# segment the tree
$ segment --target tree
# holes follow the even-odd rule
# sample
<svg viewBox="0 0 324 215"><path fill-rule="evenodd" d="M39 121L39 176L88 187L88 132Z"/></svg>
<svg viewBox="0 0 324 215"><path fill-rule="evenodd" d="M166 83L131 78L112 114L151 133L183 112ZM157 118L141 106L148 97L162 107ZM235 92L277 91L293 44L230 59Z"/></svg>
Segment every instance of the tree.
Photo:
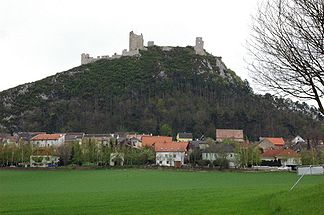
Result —
<svg viewBox="0 0 324 215"><path fill-rule="evenodd" d="M172 134L172 129L170 125L165 123L165 124L162 125L160 129L160 134L166 136L171 136Z"/></svg>
<svg viewBox="0 0 324 215"><path fill-rule="evenodd" d="M243 147L238 145L236 150L238 155L237 157L236 164L241 167L246 168L244 167L249 167L253 165L258 165L261 163L260 152L258 148L256 147L251 146L247 147Z"/></svg>
<svg viewBox="0 0 324 215"><path fill-rule="evenodd" d="M324 114L323 102L324 88L324 48L323 44L324 30L324 4L322 0L269 0L260 6L257 14L254 18L253 31L252 39L248 43L250 52L252 56L252 62L249 68L253 74L254 80L262 86L286 96L290 96L301 99L311 100L315 100L321 113Z"/></svg>
<svg viewBox="0 0 324 215"><path fill-rule="evenodd" d="M72 163L79 165L83 164L82 163L82 150L80 144L78 142L74 142L72 146L71 157Z"/></svg>

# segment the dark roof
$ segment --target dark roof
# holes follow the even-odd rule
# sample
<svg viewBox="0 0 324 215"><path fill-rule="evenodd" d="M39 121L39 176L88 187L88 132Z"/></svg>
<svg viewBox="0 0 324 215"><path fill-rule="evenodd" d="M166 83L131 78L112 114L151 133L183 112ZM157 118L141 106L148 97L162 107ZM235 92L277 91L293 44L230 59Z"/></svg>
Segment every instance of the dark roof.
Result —
<svg viewBox="0 0 324 215"><path fill-rule="evenodd" d="M190 141L189 144L189 148L193 149L194 148L199 148L199 145L202 144L206 144L206 142L202 140L197 140L193 141Z"/></svg>
<svg viewBox="0 0 324 215"><path fill-rule="evenodd" d="M85 134L83 133L67 133L65 136L65 140L66 142L78 140L83 138Z"/></svg>
<svg viewBox="0 0 324 215"><path fill-rule="evenodd" d="M84 137L89 138L104 137L111 137L111 135L109 134L85 134Z"/></svg>
<svg viewBox="0 0 324 215"><path fill-rule="evenodd" d="M178 132L179 138L191 138L191 140L193 136L192 133L180 132L179 134Z"/></svg>

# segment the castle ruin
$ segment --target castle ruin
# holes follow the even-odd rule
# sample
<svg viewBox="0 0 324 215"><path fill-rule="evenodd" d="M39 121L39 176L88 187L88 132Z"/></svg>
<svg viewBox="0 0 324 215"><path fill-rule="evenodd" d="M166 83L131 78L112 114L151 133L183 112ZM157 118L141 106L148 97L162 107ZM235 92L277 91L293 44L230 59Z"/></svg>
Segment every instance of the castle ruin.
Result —
<svg viewBox="0 0 324 215"><path fill-rule="evenodd" d="M123 56L140 56L140 50L146 50L148 49L144 47L144 41L143 36L142 34L138 35L131 31L129 34L129 50L125 49L123 50L121 55L115 53L115 54L111 56L107 55L101 56L97 56L97 58L92 57L88 54L86 53L82 53L81 56L81 65L82 65L94 62L101 59L106 59L110 60L119 58ZM206 53L204 50L204 42L201 37L196 37L196 43L194 47L195 53L199 55L206 55ZM172 50L173 47L169 46L163 46L162 49L164 51L168 51ZM155 46L154 45L154 41L148 41L147 47Z"/></svg>
<svg viewBox="0 0 324 215"><path fill-rule="evenodd" d="M129 35L129 51L135 51L140 49L144 49L144 41L142 33L141 35L136 35L132 30Z"/></svg>
<svg viewBox="0 0 324 215"><path fill-rule="evenodd" d="M196 53L196 54L201 55L206 55L205 51L204 50L204 40L203 42L202 37L196 37L196 43L194 47L194 49Z"/></svg>

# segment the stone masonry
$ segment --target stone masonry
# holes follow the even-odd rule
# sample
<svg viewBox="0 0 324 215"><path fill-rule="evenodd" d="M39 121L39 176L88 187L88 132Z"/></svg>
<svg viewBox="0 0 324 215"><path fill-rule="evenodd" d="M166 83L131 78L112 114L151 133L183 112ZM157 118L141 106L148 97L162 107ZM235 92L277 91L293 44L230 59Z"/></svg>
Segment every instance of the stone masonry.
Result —
<svg viewBox="0 0 324 215"><path fill-rule="evenodd" d="M125 49L123 50L121 55L115 53L115 54L111 56L107 55L102 56L98 56L95 58L86 53L82 53L81 56L81 65L91 63L101 59L109 59L107 60L115 59L119 58L123 56L140 56L140 54L139 50L147 50L147 49L144 45L144 41L143 36L142 34L138 35L131 31L129 34L129 50ZM194 47L195 53L199 55L206 55L206 53L204 49L204 42L201 37L196 37L196 43ZM173 47L169 46L163 46L162 49L164 51L168 51L172 50ZM154 41L149 41L147 45L149 47L154 46Z"/></svg>
<svg viewBox="0 0 324 215"><path fill-rule="evenodd" d="M144 49L144 41L142 33L141 35L137 35L132 31L131 30L129 37L129 51L133 51L137 50Z"/></svg>
<svg viewBox="0 0 324 215"><path fill-rule="evenodd" d="M196 43L194 49L196 53L196 54L201 55L206 55L205 51L204 50L204 40L203 42L202 37L196 37Z"/></svg>

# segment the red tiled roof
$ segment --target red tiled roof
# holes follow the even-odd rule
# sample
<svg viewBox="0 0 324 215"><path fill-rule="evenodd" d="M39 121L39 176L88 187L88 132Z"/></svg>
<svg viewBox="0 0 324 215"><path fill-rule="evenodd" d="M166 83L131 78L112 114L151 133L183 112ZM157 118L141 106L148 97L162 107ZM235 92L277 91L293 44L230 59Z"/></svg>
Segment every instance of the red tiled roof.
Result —
<svg viewBox="0 0 324 215"><path fill-rule="evenodd" d="M156 143L155 146L155 151L158 152L187 152L188 142L175 142L171 141L173 142L160 143Z"/></svg>
<svg viewBox="0 0 324 215"><path fill-rule="evenodd" d="M39 134L34 137L30 139L33 141L42 140L57 140L63 136L63 134Z"/></svg>
<svg viewBox="0 0 324 215"><path fill-rule="evenodd" d="M244 138L243 131L244 130L227 129L216 129L216 139L242 139Z"/></svg>
<svg viewBox="0 0 324 215"><path fill-rule="evenodd" d="M153 146L155 144L159 143L172 142L172 137L164 136L142 136L142 146Z"/></svg>
<svg viewBox="0 0 324 215"><path fill-rule="evenodd" d="M268 140L268 141L277 146L283 146L285 143L283 139L284 138L279 137L281 138L266 137L264 139Z"/></svg>
<svg viewBox="0 0 324 215"><path fill-rule="evenodd" d="M260 156L268 158L277 157L299 157L298 153L297 153L294 151L290 149L268 149L270 150L265 150L265 152Z"/></svg>

